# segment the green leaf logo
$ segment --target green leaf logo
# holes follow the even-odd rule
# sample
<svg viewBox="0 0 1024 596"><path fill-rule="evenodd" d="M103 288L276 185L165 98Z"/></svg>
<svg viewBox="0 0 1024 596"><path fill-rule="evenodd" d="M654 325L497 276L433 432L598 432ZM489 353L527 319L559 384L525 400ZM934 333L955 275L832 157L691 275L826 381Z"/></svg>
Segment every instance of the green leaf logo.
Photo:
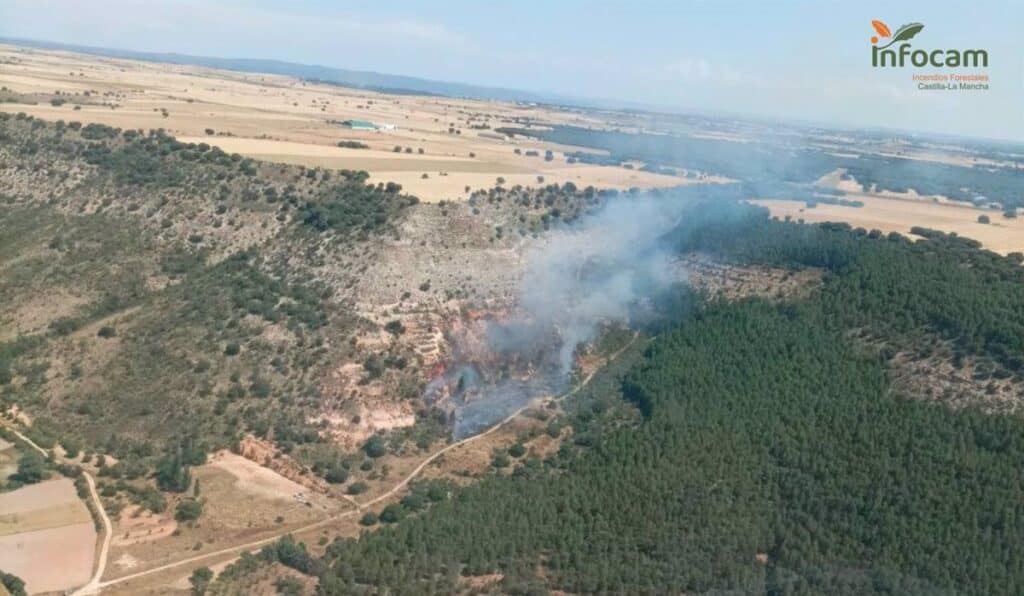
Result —
<svg viewBox="0 0 1024 596"><path fill-rule="evenodd" d="M923 30L924 25L920 23L910 23L902 26L896 31L889 43L879 49L886 48L898 42L904 42L910 40Z"/></svg>

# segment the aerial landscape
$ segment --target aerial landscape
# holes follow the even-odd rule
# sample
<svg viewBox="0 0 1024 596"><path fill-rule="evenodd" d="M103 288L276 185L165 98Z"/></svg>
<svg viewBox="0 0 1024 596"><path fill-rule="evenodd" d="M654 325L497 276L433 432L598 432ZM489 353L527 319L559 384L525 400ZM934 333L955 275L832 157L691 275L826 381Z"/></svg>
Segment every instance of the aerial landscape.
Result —
<svg viewBox="0 0 1024 596"><path fill-rule="evenodd" d="M911 74L879 73L904 88L853 107L805 87L788 102L774 100L780 82L699 60L674 63L669 71L688 81L676 91L654 76L650 93L624 90L545 82L582 69L570 45L519 70L517 60L438 37L477 13L490 20L497 10L474 6L429 28L408 5L341 13L321 3L264 3L242 20L233 2L179 3L187 18L132 32L85 27L100 17L64 2L0 7L0 594L1019 594L1024 588L1024 247L1024 88L995 59L1019 63L1021 47L999 45L1020 31L996 30L989 49L997 82L941 98L909 88ZM324 55L314 33L333 29L353 35L396 31L467 61L442 78L410 51L385 64L366 54ZM928 47L958 15L921 4L899 29L851 8L865 73L873 47L891 43ZM656 15L687 16L717 32L739 14L762 18L753 2L725 8L655 2L650 15L632 15L625 4L582 18L591 26L656 27ZM138 23L172 9L119 0L96 11ZM228 55L213 40L217 28L241 49ZM505 75L473 75L503 63ZM590 39L578 52L611 43Z"/></svg>

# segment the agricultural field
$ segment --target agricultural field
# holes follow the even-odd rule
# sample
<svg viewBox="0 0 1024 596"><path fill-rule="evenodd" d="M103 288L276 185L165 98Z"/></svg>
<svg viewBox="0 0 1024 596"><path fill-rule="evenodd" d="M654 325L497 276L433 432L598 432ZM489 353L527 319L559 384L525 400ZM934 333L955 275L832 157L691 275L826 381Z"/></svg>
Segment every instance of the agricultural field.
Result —
<svg viewBox="0 0 1024 596"><path fill-rule="evenodd" d="M1022 154L1011 148L700 116L453 97L341 86L311 79L0 45L0 488L0 570L25 580L30 593L79 590L75 594L544 593L682 592L945 593L968 587L981 567L989 593L1020 591L1024 577L1012 563L1022 518L1020 496L974 479L1020 481L1011 459L1023 443L1024 376ZM870 531L898 525L909 540Z"/></svg>
<svg viewBox="0 0 1024 596"><path fill-rule="evenodd" d="M988 249L1003 255L1024 250L1024 217L1006 218L1001 214L959 203L945 202L924 197L891 196L859 193L848 193L847 199L863 202L862 208L819 203L809 207L805 201L772 200L751 202L768 208L775 217L816 223L827 222L842 222L869 230L877 229L885 233L895 232L906 235L912 235L911 229L918 226L956 234L979 241ZM988 223L979 222L979 217L987 218Z"/></svg>
<svg viewBox="0 0 1024 596"><path fill-rule="evenodd" d="M81 586L88 581L92 573L97 533L88 510L79 498L73 482L68 479L54 479L26 486L0 495L0 559L6 572L15 574L24 580L31 593L54 592Z"/></svg>
<svg viewBox="0 0 1024 596"><path fill-rule="evenodd" d="M29 96L29 100L0 104L0 111L23 112L49 120L65 119L129 129L161 128L184 141L209 143L226 151L275 162L370 172L372 181L395 182L424 201L468 199L467 189L491 188L500 177L510 185L539 186L550 183L621 189L667 187L687 182L681 178L623 168L600 168L566 163L564 152L580 149L551 143L519 141L493 131L522 121L583 124L600 122L587 115L546 107L464 99L408 95L389 95L278 76L243 74L197 67L165 65L0 45L0 88ZM339 124L346 120L364 120L388 126L385 130L351 130ZM339 143L362 144L366 149L342 148Z"/></svg>

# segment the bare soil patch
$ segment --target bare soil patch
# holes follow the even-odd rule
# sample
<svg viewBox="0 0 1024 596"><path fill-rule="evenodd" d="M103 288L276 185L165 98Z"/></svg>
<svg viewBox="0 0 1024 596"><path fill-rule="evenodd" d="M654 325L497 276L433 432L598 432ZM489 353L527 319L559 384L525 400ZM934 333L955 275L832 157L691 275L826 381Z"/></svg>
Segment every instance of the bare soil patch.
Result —
<svg viewBox="0 0 1024 596"><path fill-rule="evenodd" d="M309 492L306 487L291 480L244 457L226 451L216 452L207 465L226 471L236 478L235 487L242 491L250 494L273 499L293 501Z"/></svg>
<svg viewBox="0 0 1024 596"><path fill-rule="evenodd" d="M30 593L61 591L85 584L91 577L97 533L86 506L78 498L74 485L70 480L63 478L28 486L0 495L0 558L4 571L15 574L24 580Z"/></svg>
<svg viewBox="0 0 1024 596"><path fill-rule="evenodd" d="M54 507L58 507L71 503L79 503L86 520L90 518L87 510L79 499L73 482L66 477L25 486L14 491L0 494L0 511L4 516L29 513Z"/></svg>

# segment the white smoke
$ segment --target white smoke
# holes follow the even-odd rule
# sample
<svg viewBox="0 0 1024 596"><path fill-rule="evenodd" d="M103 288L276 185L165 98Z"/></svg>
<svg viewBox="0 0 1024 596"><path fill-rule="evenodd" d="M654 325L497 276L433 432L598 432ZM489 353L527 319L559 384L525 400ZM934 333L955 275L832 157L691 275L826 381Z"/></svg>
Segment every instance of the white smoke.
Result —
<svg viewBox="0 0 1024 596"><path fill-rule="evenodd" d="M483 384L475 389L472 399L466 400L456 395L455 436L467 436L484 429L537 397L565 390L577 346L595 340L603 325L628 323L637 306L669 288L677 279L669 266L672 250L664 236L679 224L689 201L665 194L660 196L614 197L598 211L548 233L526 256L527 262L518 294L516 313L511 319L491 324L488 330L488 347L495 353L514 354L519 362L533 362L534 368L529 379L505 379Z"/></svg>
<svg viewBox="0 0 1024 596"><path fill-rule="evenodd" d="M634 305L666 288L675 281L669 268L670 251L663 239L664 235L678 225L685 202L666 198L645 197L613 200L598 212L580 220L578 224L555 231L547 236L542 243L531 250L519 293L519 305L533 329L541 334L530 339L543 340L553 329L561 338L560 362L564 372L568 372L574 350L578 344L593 340L602 324L626 322Z"/></svg>

